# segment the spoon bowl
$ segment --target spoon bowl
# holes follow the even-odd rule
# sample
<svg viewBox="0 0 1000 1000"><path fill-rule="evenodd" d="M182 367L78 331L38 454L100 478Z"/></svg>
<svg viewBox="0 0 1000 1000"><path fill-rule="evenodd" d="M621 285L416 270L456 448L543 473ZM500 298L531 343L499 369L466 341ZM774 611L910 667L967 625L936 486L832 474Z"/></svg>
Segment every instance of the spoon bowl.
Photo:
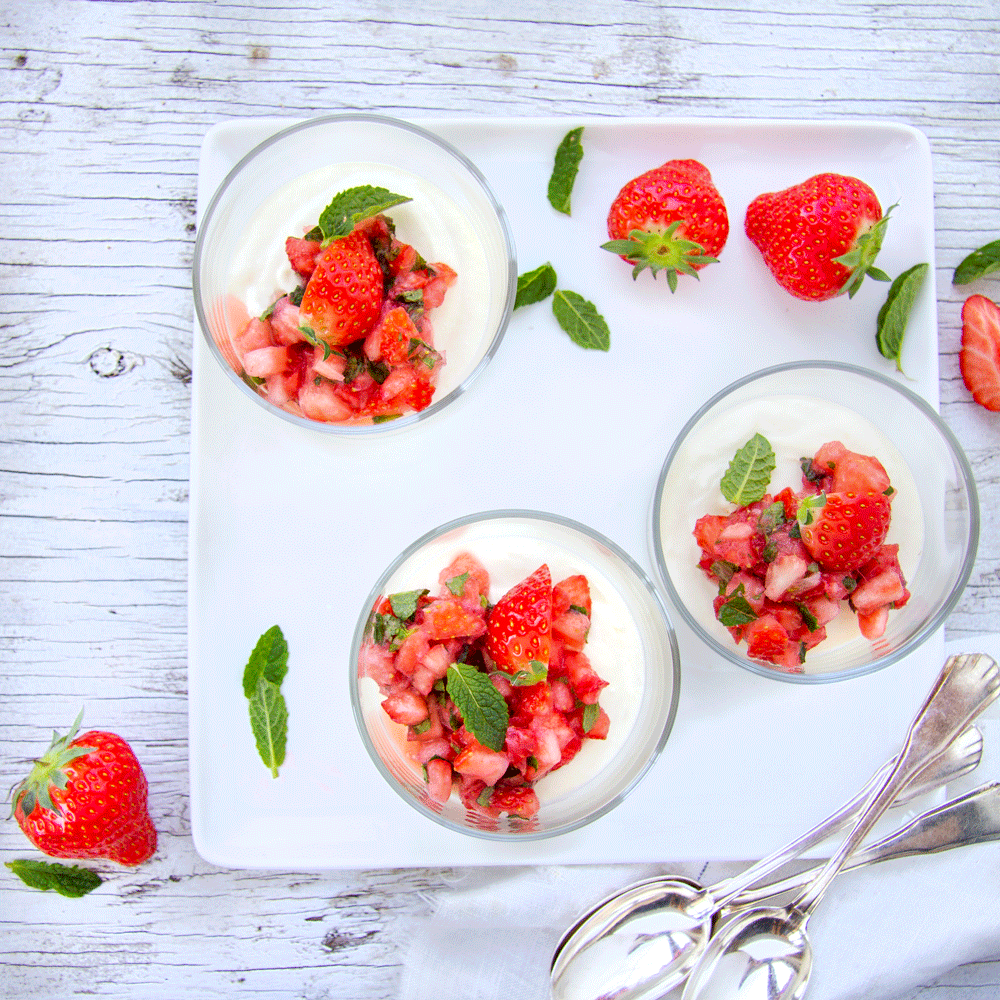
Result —
<svg viewBox="0 0 1000 1000"><path fill-rule="evenodd" d="M822 842L856 816L883 769L857 796L808 833L735 878L707 887L676 875L647 880L604 899L580 917L563 936L554 953L551 974L553 1000L590 1000L611 995L622 1000L658 997L685 980L707 946L712 930L714 916L732 899L788 861ZM974 769L982 758L983 738L976 726L970 726L936 760L920 771L898 795L894 804L900 805Z"/></svg>

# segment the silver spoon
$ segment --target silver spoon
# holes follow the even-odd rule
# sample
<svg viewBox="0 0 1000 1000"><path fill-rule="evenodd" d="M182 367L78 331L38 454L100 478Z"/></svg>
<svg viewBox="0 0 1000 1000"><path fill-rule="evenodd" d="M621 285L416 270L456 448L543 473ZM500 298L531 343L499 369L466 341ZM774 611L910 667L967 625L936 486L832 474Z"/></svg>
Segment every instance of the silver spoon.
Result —
<svg viewBox="0 0 1000 1000"><path fill-rule="evenodd" d="M1000 694L1000 667L985 653L951 657L911 725L892 772L874 793L843 843L793 905L750 908L735 917L714 935L686 982L682 1000L801 1000L807 989L814 959L806 927L812 912L846 861L892 802L901 784L918 771Z"/></svg>
<svg viewBox="0 0 1000 1000"><path fill-rule="evenodd" d="M684 980L709 941L713 915L735 897L791 860L825 840L857 817L875 783L887 776L891 761L851 800L815 828L737 876L705 888L682 877L661 877L643 882L605 898L580 917L563 936L554 953L551 972L552 993L555 1000L593 1000L608 995L627 1000L660 997ZM981 760L983 745L981 732L972 725L932 762L922 769L898 795L895 804L900 805L974 769Z"/></svg>
<svg viewBox="0 0 1000 1000"><path fill-rule="evenodd" d="M956 848L1000 839L1000 782L992 782L972 790L918 816L904 827L867 848L854 854L844 866L843 871L855 870L888 860L940 852ZM806 885L820 872L821 864L773 883L748 889L734 900L729 909L734 911L758 904Z"/></svg>

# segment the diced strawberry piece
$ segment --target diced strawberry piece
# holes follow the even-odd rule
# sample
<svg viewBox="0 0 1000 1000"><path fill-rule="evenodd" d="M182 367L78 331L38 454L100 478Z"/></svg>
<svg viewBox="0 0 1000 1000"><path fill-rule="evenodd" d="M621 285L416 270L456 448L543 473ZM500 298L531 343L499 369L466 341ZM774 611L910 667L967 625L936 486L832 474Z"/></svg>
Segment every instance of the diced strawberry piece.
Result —
<svg viewBox="0 0 1000 1000"><path fill-rule="evenodd" d="M747 643L747 653L750 658L771 661L785 654L789 638L788 634L776 618L772 615L766 615L757 619L748 626L744 636Z"/></svg>
<svg viewBox="0 0 1000 1000"><path fill-rule="evenodd" d="M436 644L431 646L427 653L422 657L411 675L411 683L415 690L425 695L429 694L436 682L446 677L448 668L453 660L446 646L442 644Z"/></svg>
<svg viewBox="0 0 1000 1000"><path fill-rule="evenodd" d="M580 612L574 611L569 611L558 617L554 617L552 623L552 636L563 643L567 649L582 651L586 643L590 627L590 620L588 616Z"/></svg>
<svg viewBox="0 0 1000 1000"><path fill-rule="evenodd" d="M553 709L553 696L550 684L546 680L532 685L516 688L513 694L514 707L516 714L531 717L543 716L551 713Z"/></svg>
<svg viewBox="0 0 1000 1000"><path fill-rule="evenodd" d="M603 708L599 708L598 717L590 729L586 731L587 738L603 740L606 739L610 729L610 718L607 713Z"/></svg>
<svg viewBox="0 0 1000 1000"><path fill-rule="evenodd" d="M564 658L568 678L573 691L577 699L586 704L595 703L598 699L601 691L609 683L602 679L593 668L588 657L582 652L567 651Z"/></svg>
<svg viewBox="0 0 1000 1000"><path fill-rule="evenodd" d="M427 605L423 610L422 627L430 639L437 640L459 637L475 638L486 633L486 624L484 615L471 613L456 599L443 598Z"/></svg>
<svg viewBox="0 0 1000 1000"><path fill-rule="evenodd" d="M440 803L447 802L451 795L453 782L453 771L452 766L448 761L438 758L434 758L426 762L428 785L428 794L431 799Z"/></svg>
<svg viewBox="0 0 1000 1000"><path fill-rule="evenodd" d="M393 721L405 725L415 725L427 719L429 714L426 701L423 697L412 690L396 692L386 698L381 704L386 713Z"/></svg>
<svg viewBox="0 0 1000 1000"><path fill-rule="evenodd" d="M966 386L976 402L991 411L1000 411L1000 307L984 295L972 295L965 302L961 313L963 324L960 357L960 369Z"/></svg>
<svg viewBox="0 0 1000 1000"><path fill-rule="evenodd" d="M863 636L872 641L879 639L884 635L888 623L889 605L883 604L868 612L859 612L857 616L858 625Z"/></svg>
<svg viewBox="0 0 1000 1000"><path fill-rule="evenodd" d="M442 594L453 594L461 599L472 601L474 606L481 607L482 601L489 593L490 580L489 573L478 559L467 551L457 555L439 575L438 580Z"/></svg>
<svg viewBox="0 0 1000 1000"><path fill-rule="evenodd" d="M290 356L287 348L282 346L269 346L247 351L243 356L243 367L246 374L253 378L263 378L285 372L289 365Z"/></svg>
<svg viewBox="0 0 1000 1000"><path fill-rule="evenodd" d="M317 259L323 246L319 240L309 240L292 237L287 237L285 245L286 254L292 269L305 279L309 278L315 268Z"/></svg>
<svg viewBox="0 0 1000 1000"><path fill-rule="evenodd" d="M410 349L410 339L418 337L418 330L404 307L397 306L386 311L365 339L363 349L366 357L372 361L383 360L390 364L398 364L407 360Z"/></svg>
<svg viewBox="0 0 1000 1000"><path fill-rule="evenodd" d="M790 588L804 579L807 575L809 563L806 559L799 555L793 554L786 554L778 557L768 564L765 579L765 596L774 602L780 600Z"/></svg>
<svg viewBox="0 0 1000 1000"><path fill-rule="evenodd" d="M396 655L395 666L397 670L409 677L413 675L419 664L427 653L430 647L429 639L425 631L418 629L404 639Z"/></svg>
<svg viewBox="0 0 1000 1000"><path fill-rule="evenodd" d="M308 383L303 386L299 394L299 404L304 414L311 419L329 422L341 422L353 416L352 408L345 402L333 383L327 382L318 383Z"/></svg>
<svg viewBox="0 0 1000 1000"><path fill-rule="evenodd" d="M814 472L822 474L830 479L820 487L828 493L853 493L859 496L869 493L884 493L892 485L884 467L878 459L851 451L838 440L823 445L813 457L812 465Z"/></svg>
<svg viewBox="0 0 1000 1000"><path fill-rule="evenodd" d="M906 588L898 572L894 569L886 569L878 574L861 582L852 593L850 603L859 614L869 614L882 606L891 605L900 600L906 595Z"/></svg>
<svg viewBox="0 0 1000 1000"><path fill-rule="evenodd" d="M343 382L345 373L347 361L343 354L331 353L325 357L323 347L315 346L312 367L314 374L335 382Z"/></svg>
<svg viewBox="0 0 1000 1000"><path fill-rule="evenodd" d="M236 347L241 354L261 348L274 346L275 343L270 321L266 319L252 318L240 333L234 338Z"/></svg>
<svg viewBox="0 0 1000 1000"><path fill-rule="evenodd" d="M305 337L300 328L300 308L292 304L286 295L275 302L270 320L275 340L279 344L290 345L305 341Z"/></svg>
<svg viewBox="0 0 1000 1000"><path fill-rule="evenodd" d="M528 758L536 756L539 742L536 734L529 728L525 728L513 725L509 725L506 733L504 750L513 766L524 774L528 768Z"/></svg>
<svg viewBox="0 0 1000 1000"><path fill-rule="evenodd" d="M478 779L490 786L494 785L506 772L511 762L505 753L493 751L477 743L473 743L464 748L455 758L453 762L454 770L465 776Z"/></svg>
<svg viewBox="0 0 1000 1000"><path fill-rule="evenodd" d="M592 612L591 597L588 578L584 575L578 574L566 578L554 584L552 596L552 613L554 618L564 614L571 609L580 610L589 618Z"/></svg>
<svg viewBox="0 0 1000 1000"><path fill-rule="evenodd" d="M522 785L507 785L493 789L486 811L492 816L498 816L504 813L525 819L529 819L538 812L540 805L536 792L532 788Z"/></svg>
<svg viewBox="0 0 1000 1000"><path fill-rule="evenodd" d="M457 277L456 272L446 264L440 263L429 264L429 270L432 275L424 288L423 302L425 309L437 308L444 300L448 288L453 285Z"/></svg>
<svg viewBox="0 0 1000 1000"><path fill-rule="evenodd" d="M488 787L481 779L464 775L457 775L459 782L459 795L463 804L467 810L480 813L484 811L477 801Z"/></svg>
<svg viewBox="0 0 1000 1000"><path fill-rule="evenodd" d="M408 745L407 749L410 756L418 763L426 765L433 757L440 757L447 760L451 759L456 755L449 740L441 735L426 740L423 734L414 734L411 730L408 734Z"/></svg>
<svg viewBox="0 0 1000 1000"><path fill-rule="evenodd" d="M367 642L362 645L359 655L359 672L360 676L368 677L375 681L381 688L387 687L390 683L395 672L394 662L394 654L385 646Z"/></svg>
<svg viewBox="0 0 1000 1000"><path fill-rule="evenodd" d="M552 707L559 711L566 713L571 711L576 706L576 698L572 690L569 685L562 681L551 681L549 685L552 695Z"/></svg>
<svg viewBox="0 0 1000 1000"><path fill-rule="evenodd" d="M389 265L390 273L395 277L403 273L407 273L413 270L418 260L418 254L413 246L397 241L393 246Z"/></svg>

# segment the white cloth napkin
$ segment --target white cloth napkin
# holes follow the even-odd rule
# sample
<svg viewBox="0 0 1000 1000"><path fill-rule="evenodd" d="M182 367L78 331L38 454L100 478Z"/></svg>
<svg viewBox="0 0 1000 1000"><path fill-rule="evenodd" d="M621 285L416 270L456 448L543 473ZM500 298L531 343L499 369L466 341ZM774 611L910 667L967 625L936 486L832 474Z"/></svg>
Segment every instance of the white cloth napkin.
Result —
<svg viewBox="0 0 1000 1000"><path fill-rule="evenodd" d="M897 1000L919 986L929 984L954 967L973 961L1000 959L1000 841L929 856L895 860L839 876L824 897L808 925L815 955L809 1000ZM549 1000L548 974L553 950L563 932L581 912L611 892L657 874L681 874L707 885L739 872L750 863L714 862L707 864L575 866L464 870L458 874L454 885L438 895L432 915L407 929L399 1000L423 1000L442 991L464 1000ZM978 721L986 743L982 762L973 774L949 786L949 796L1000 778L1000 708L996 704ZM947 652L987 652L1000 662L1000 635L949 643Z"/></svg>

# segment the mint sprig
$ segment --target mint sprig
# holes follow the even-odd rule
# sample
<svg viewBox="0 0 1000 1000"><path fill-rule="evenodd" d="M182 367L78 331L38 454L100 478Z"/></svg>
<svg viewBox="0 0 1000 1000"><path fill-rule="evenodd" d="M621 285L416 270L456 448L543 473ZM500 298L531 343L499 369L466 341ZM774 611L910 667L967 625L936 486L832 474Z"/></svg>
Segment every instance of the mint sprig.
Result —
<svg viewBox="0 0 1000 1000"><path fill-rule="evenodd" d="M514 306L515 310L523 306L533 304L545 299L555 291L557 283L557 275L551 263L546 263L536 268L519 275L517 281L517 290Z"/></svg>
<svg viewBox="0 0 1000 1000"><path fill-rule="evenodd" d="M1000 269L1000 240L996 240L981 247L974 251L961 261L954 271L952 283L958 285L967 284L986 276Z"/></svg>
<svg viewBox="0 0 1000 1000"><path fill-rule="evenodd" d="M498 752L503 748L509 717L506 701L486 675L469 663L455 662L448 667L446 681L447 693L462 716L466 729L484 746Z"/></svg>
<svg viewBox="0 0 1000 1000"><path fill-rule="evenodd" d="M571 194L583 155L582 138L584 128L580 126L569 131L562 140L556 150L553 169L548 186L548 199L553 208L566 215L571 215Z"/></svg>
<svg viewBox="0 0 1000 1000"><path fill-rule="evenodd" d="M575 292L561 289L555 292L553 298L553 312L560 326L569 336L572 341L583 348L608 351L610 346L610 331L606 322L594 305Z"/></svg>
<svg viewBox="0 0 1000 1000"><path fill-rule="evenodd" d="M383 187L364 185L348 189L337 194L320 215L318 227L322 234L324 244L349 234L358 222L386 211L393 206L413 200L408 196L396 194Z"/></svg>
<svg viewBox="0 0 1000 1000"><path fill-rule="evenodd" d="M5 864L25 885L42 890L53 890L64 897L79 898L94 890L104 882L95 872L75 865L70 866L54 862L46 862L30 859L16 859Z"/></svg>
<svg viewBox="0 0 1000 1000"><path fill-rule="evenodd" d="M929 268L928 263L919 263L898 276L891 284L885 302L878 313L876 325L876 341L880 354L884 357L895 362L897 369L901 372L901 352L906 328L913 306L923 284Z"/></svg>
<svg viewBox="0 0 1000 1000"><path fill-rule="evenodd" d="M736 453L720 483L721 490L725 498L738 506L743 506L760 500L766 493L776 462L774 452L768 440L759 433L755 433L753 437Z"/></svg>
<svg viewBox="0 0 1000 1000"><path fill-rule="evenodd" d="M244 671L243 682L244 693L247 698L252 731L259 755L274 777L278 778L280 766L284 763L286 746L288 711L280 686L287 672L288 647L280 627L275 625L262 634L250 656Z"/></svg>

